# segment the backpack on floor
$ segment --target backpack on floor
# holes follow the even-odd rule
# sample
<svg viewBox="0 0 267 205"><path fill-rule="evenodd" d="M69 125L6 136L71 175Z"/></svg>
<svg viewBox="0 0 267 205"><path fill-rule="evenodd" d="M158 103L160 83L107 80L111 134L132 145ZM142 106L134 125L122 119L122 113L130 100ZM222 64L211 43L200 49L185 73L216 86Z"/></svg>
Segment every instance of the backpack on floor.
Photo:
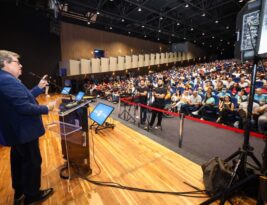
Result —
<svg viewBox="0 0 267 205"><path fill-rule="evenodd" d="M203 176L203 180L204 184L207 194L212 195L214 195L221 191L222 191L226 188L229 183L231 179L232 173L233 172L232 167L219 158L217 157L216 157L211 159L202 165Z"/></svg>

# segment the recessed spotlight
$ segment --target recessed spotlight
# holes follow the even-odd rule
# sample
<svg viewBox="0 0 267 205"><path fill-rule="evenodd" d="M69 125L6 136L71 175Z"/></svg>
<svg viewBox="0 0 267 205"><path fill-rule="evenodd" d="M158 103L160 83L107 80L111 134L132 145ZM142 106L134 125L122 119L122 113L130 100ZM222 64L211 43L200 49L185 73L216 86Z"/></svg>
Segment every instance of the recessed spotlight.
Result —
<svg viewBox="0 0 267 205"><path fill-rule="evenodd" d="M220 39L221 43L223 40L224 39Z"/></svg>
<svg viewBox="0 0 267 205"><path fill-rule="evenodd" d="M196 43L196 40L194 40L194 43Z"/></svg>
<svg viewBox="0 0 267 205"><path fill-rule="evenodd" d="M204 36L205 34L203 31L202 35Z"/></svg>
<svg viewBox="0 0 267 205"><path fill-rule="evenodd" d="M171 41L168 42L171 44Z"/></svg>
<svg viewBox="0 0 267 205"><path fill-rule="evenodd" d="M230 45L230 42L227 42L228 45Z"/></svg>
<svg viewBox="0 0 267 205"><path fill-rule="evenodd" d="M148 36L144 35L145 38Z"/></svg>
<svg viewBox="0 0 267 205"><path fill-rule="evenodd" d="M157 40L159 41L160 39L158 36Z"/></svg>
<svg viewBox="0 0 267 205"><path fill-rule="evenodd" d="M244 0L239 0L239 3L242 3L243 1Z"/></svg>
<svg viewBox="0 0 267 205"><path fill-rule="evenodd" d="M181 25L179 24L181 23L177 22L177 26Z"/></svg>
<svg viewBox="0 0 267 205"><path fill-rule="evenodd" d="M161 15L160 20L163 20L163 17Z"/></svg>
<svg viewBox="0 0 267 205"><path fill-rule="evenodd" d="M217 19L215 22L216 24L220 22L218 21Z"/></svg>
<svg viewBox="0 0 267 205"><path fill-rule="evenodd" d="M142 25L142 28L144 28L144 25Z"/></svg>
<svg viewBox="0 0 267 205"><path fill-rule="evenodd" d="M112 27L110 25L109 29L112 30Z"/></svg>
<svg viewBox="0 0 267 205"><path fill-rule="evenodd" d="M202 42L202 46L203 45L206 43Z"/></svg>
<svg viewBox="0 0 267 205"><path fill-rule="evenodd" d="M99 15L100 13L98 10L96 14Z"/></svg>
<svg viewBox="0 0 267 205"><path fill-rule="evenodd" d="M212 39L216 38L214 37L216 36L212 36Z"/></svg>
<svg viewBox="0 0 267 205"><path fill-rule="evenodd" d="M192 31L195 29L193 28L189 29Z"/></svg>
<svg viewBox="0 0 267 205"><path fill-rule="evenodd" d="M204 13L202 13L202 17L205 17L207 15Z"/></svg>
<svg viewBox="0 0 267 205"><path fill-rule="evenodd" d="M160 28L158 31L159 32L161 32Z"/></svg>
<svg viewBox="0 0 267 205"><path fill-rule="evenodd" d="M125 21L122 17L121 21L124 22Z"/></svg>
<svg viewBox="0 0 267 205"><path fill-rule="evenodd" d="M128 33L129 34L131 34L130 30Z"/></svg>
<svg viewBox="0 0 267 205"><path fill-rule="evenodd" d="M186 37L185 37L182 39L186 40Z"/></svg>
<svg viewBox="0 0 267 205"><path fill-rule="evenodd" d="M185 4L185 7L188 8L189 6L189 4Z"/></svg>
<svg viewBox="0 0 267 205"><path fill-rule="evenodd" d="M226 29L229 29L229 26L226 26Z"/></svg>
<svg viewBox="0 0 267 205"><path fill-rule="evenodd" d="M138 11L139 12L143 11L142 10L139 6Z"/></svg>
<svg viewBox="0 0 267 205"><path fill-rule="evenodd" d="M172 38L173 37L176 35L172 34Z"/></svg>
<svg viewBox="0 0 267 205"><path fill-rule="evenodd" d="M89 25L92 23L89 21L86 23Z"/></svg>

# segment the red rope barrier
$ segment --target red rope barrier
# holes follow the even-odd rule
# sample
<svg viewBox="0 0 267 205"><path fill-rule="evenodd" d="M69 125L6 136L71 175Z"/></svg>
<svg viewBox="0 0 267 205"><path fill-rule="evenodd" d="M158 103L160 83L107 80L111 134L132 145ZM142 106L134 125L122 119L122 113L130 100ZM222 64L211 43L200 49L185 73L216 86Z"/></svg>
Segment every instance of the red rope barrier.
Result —
<svg viewBox="0 0 267 205"><path fill-rule="evenodd" d="M228 126L213 122L209 121L203 120L189 116L185 116L185 118L189 120L198 122L204 124L210 125L215 127L227 130L234 132L243 134L244 132L244 130L237 128ZM180 115L180 114L169 111L168 111L161 109L156 108L142 104L128 101L129 99L133 99L131 97L129 98L121 98L120 101L131 105L143 107L148 109L153 110L171 115L175 117L181 116ZM262 134L254 132L250 132L250 135L254 137L262 139L266 139L266 137Z"/></svg>

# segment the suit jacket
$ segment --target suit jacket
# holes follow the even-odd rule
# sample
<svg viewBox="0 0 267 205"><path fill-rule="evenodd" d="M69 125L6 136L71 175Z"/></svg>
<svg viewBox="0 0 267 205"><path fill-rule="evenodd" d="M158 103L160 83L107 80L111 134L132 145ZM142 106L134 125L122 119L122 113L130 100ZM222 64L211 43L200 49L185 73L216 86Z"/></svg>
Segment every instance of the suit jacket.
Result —
<svg viewBox="0 0 267 205"><path fill-rule="evenodd" d="M44 91L37 86L30 91L17 79L9 73L2 70L0 70L0 143L3 145L12 146L18 144L23 144L31 141L43 135L45 131L42 120L41 115L48 113L48 107L38 104L35 98Z"/></svg>

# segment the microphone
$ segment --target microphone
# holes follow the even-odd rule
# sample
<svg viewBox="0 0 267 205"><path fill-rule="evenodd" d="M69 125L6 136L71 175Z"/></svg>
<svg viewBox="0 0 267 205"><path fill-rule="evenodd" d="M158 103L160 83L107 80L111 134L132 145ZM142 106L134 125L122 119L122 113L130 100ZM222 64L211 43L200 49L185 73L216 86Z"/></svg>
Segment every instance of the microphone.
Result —
<svg viewBox="0 0 267 205"><path fill-rule="evenodd" d="M45 81L46 79L48 83L53 85L57 87L58 87L58 85L50 81L51 79L51 77L47 75L44 79ZM28 72L28 74L35 77L39 79L43 79L44 78L32 72Z"/></svg>

